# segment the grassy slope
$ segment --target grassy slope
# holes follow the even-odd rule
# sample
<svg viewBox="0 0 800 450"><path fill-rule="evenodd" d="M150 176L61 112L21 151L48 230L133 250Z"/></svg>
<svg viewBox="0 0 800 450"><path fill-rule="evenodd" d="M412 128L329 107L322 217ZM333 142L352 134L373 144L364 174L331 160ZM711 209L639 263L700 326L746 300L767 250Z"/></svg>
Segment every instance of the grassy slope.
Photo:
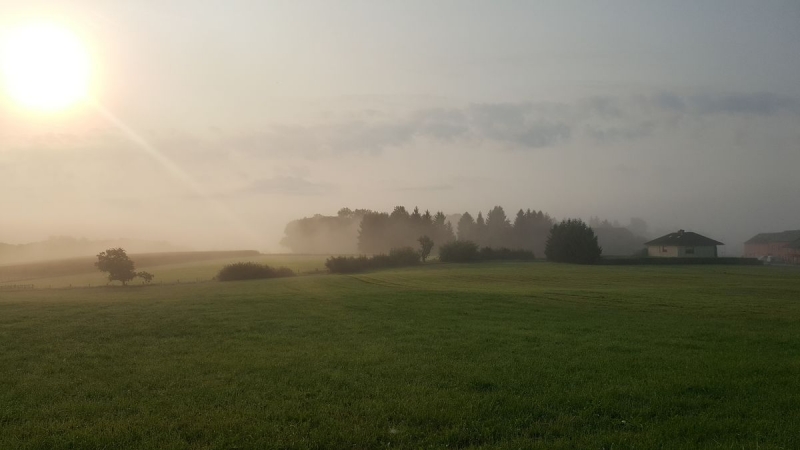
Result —
<svg viewBox="0 0 800 450"><path fill-rule="evenodd" d="M464 266L444 265L350 276L313 276L252 282L0 293L0 448L374 448L378 447L595 448L800 448L800 271L767 267L585 267L525 263Z"/></svg>

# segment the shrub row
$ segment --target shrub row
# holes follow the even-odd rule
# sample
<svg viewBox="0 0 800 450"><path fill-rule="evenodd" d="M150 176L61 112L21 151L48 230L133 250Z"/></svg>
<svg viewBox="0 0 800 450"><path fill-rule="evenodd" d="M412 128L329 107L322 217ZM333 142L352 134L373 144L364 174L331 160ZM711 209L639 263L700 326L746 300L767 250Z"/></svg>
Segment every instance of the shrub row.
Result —
<svg viewBox="0 0 800 450"><path fill-rule="evenodd" d="M471 262L501 260L532 260L536 258L532 251L524 250L513 250L506 248L495 249L488 247L484 247L479 249L477 243L467 240L458 240L442 245L439 250L439 259L443 262Z"/></svg>
<svg viewBox="0 0 800 450"><path fill-rule="evenodd" d="M290 269L285 267L273 268L269 266L251 262L241 262L229 264L223 267L216 276L217 281L229 281L259 279L285 277L295 276L295 273Z"/></svg>
<svg viewBox="0 0 800 450"><path fill-rule="evenodd" d="M416 265L420 263L420 255L417 251L410 247L403 247L390 250L389 255L383 254L375 255L371 257L362 256L354 257L347 257L343 256L335 257L331 257L327 259L325 265L331 273L355 273L375 269L399 267Z"/></svg>

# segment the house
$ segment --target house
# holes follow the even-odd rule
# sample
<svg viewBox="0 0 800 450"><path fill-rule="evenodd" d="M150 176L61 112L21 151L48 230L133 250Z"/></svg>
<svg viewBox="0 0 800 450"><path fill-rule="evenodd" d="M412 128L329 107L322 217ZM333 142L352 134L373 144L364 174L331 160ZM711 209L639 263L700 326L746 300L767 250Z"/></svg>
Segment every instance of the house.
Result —
<svg viewBox="0 0 800 450"><path fill-rule="evenodd" d="M799 264L800 262L800 230L788 230L783 232L763 233L758 234L745 242L745 248L744 252L746 257L763 258L769 258L774 261Z"/></svg>
<svg viewBox="0 0 800 450"><path fill-rule="evenodd" d="M787 259L788 263L796 264L800 264L800 240L797 240L792 243L789 246L791 250L788 258Z"/></svg>
<svg viewBox="0 0 800 450"><path fill-rule="evenodd" d="M718 257L717 246L725 244L696 233L680 230L644 243L647 248L649 257L711 258Z"/></svg>

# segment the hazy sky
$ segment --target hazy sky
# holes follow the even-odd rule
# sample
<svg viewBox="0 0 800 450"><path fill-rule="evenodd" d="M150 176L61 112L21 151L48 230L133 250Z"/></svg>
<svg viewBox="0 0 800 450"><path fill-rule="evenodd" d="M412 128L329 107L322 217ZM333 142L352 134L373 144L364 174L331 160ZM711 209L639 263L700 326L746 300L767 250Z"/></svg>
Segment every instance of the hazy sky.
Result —
<svg viewBox="0 0 800 450"><path fill-rule="evenodd" d="M689 229L725 242L730 253L755 232L800 228L800 4L796 1L529 1L200 1L112 0L39 3L0 0L0 28L41 17L70 25L89 46L95 63L94 95L97 103L52 116L21 111L3 96L0 108L0 242L21 243L60 234L98 238L164 239L198 248L241 247L275 251L287 221L316 213L334 214L341 206L389 210L396 205L474 214L500 203L511 215L519 208L543 209L559 218L599 216L624 222L634 215L646 219L655 230Z"/></svg>

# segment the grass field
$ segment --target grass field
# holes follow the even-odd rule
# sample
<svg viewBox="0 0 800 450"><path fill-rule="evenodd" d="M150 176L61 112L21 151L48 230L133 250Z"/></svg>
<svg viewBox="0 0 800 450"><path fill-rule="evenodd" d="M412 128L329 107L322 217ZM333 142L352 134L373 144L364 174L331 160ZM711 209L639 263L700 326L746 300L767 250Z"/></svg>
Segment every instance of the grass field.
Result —
<svg viewBox="0 0 800 450"><path fill-rule="evenodd" d="M464 266L443 264L350 276L320 275L252 282L0 292L0 445L4 449L153 448L180 449L241 448L754 448L800 448L800 271L795 268L706 266L684 267L611 267L556 265L544 263L501 263Z"/></svg>
<svg viewBox="0 0 800 450"><path fill-rule="evenodd" d="M305 273L323 270L326 257L317 255L261 254L254 252L206 252L179 252L129 255L136 265L136 270L148 271L155 275L154 284L168 283L210 281L225 264L247 261L270 265L274 267L285 266L299 273ZM50 288L104 286L108 283L106 274L98 271L94 265L96 257L79 258L14 265L0 266L0 290L9 285L32 285L36 288ZM141 280L137 278L130 284L143 284Z"/></svg>

